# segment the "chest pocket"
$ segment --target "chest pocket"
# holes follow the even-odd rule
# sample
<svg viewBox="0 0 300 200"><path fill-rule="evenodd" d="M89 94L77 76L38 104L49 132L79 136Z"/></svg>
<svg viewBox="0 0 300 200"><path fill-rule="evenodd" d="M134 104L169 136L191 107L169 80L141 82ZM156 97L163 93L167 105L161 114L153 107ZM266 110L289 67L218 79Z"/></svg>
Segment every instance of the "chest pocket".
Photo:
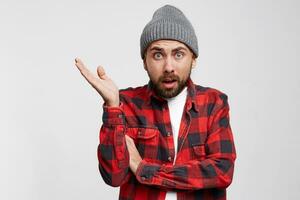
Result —
<svg viewBox="0 0 300 200"><path fill-rule="evenodd" d="M134 141L138 150L140 154L143 159L148 159L153 160L151 159L156 159L157 155L158 148L158 144L160 133L158 129L154 127L154 128L143 127L140 127L136 128L127 128L127 134L134 139Z"/></svg>

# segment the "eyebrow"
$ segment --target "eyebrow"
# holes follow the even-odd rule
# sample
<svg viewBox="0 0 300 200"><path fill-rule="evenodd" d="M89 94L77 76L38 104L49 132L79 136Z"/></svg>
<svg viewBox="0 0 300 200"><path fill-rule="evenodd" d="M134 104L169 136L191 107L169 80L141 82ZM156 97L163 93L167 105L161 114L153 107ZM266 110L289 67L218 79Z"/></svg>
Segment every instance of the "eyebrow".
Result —
<svg viewBox="0 0 300 200"><path fill-rule="evenodd" d="M153 46L155 47L150 48L150 51L154 51L155 50L160 51L164 51L164 49L157 46ZM174 49L172 49L172 52L182 50L188 51L187 50L185 47L180 47L182 46L178 47Z"/></svg>

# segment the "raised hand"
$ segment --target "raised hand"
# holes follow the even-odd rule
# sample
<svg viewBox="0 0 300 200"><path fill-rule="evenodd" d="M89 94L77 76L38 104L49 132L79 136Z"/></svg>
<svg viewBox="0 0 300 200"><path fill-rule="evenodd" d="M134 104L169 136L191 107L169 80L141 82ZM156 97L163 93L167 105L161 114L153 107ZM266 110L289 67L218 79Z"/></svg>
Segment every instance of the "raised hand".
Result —
<svg viewBox="0 0 300 200"><path fill-rule="evenodd" d="M98 77L94 75L94 74L90 72L79 58L75 58L75 64L85 79L89 82L92 87L96 89L96 90L101 96L105 102L106 106L119 106L119 92L118 88L112 80L106 75L104 70L102 66L97 66L97 71Z"/></svg>

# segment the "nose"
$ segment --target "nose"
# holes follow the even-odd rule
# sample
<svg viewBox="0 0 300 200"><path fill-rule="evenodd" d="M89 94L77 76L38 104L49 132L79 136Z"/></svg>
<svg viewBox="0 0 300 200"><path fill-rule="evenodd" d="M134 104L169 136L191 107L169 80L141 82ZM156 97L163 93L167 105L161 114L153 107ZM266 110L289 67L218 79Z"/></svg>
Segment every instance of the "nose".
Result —
<svg viewBox="0 0 300 200"><path fill-rule="evenodd" d="M170 73L174 72L174 69L172 61L172 57L171 56L167 56L165 60L164 67L164 73Z"/></svg>

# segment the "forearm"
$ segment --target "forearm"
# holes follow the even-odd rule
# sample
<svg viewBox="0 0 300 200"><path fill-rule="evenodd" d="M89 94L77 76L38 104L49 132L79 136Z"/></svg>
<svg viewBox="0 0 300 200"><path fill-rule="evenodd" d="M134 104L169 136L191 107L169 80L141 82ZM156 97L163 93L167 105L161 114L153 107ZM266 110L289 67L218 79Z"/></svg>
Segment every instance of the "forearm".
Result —
<svg viewBox="0 0 300 200"><path fill-rule="evenodd" d="M129 154L126 146L125 139L125 135L126 129L124 115L122 109L117 107L104 107L103 120L103 124L100 131L100 142L98 146L98 153L99 169L102 177L104 181L108 184L112 186L120 186L124 180L125 180L129 170Z"/></svg>
<svg viewBox="0 0 300 200"><path fill-rule="evenodd" d="M137 169L136 176L137 179L140 183L148 185L158 186L161 188L168 189L195 190L209 188L223 188L229 186L232 180L234 165L234 158L224 158L220 159L208 159L201 161L192 161L187 163L175 165L157 165L159 164L148 163L143 160L139 165Z"/></svg>

